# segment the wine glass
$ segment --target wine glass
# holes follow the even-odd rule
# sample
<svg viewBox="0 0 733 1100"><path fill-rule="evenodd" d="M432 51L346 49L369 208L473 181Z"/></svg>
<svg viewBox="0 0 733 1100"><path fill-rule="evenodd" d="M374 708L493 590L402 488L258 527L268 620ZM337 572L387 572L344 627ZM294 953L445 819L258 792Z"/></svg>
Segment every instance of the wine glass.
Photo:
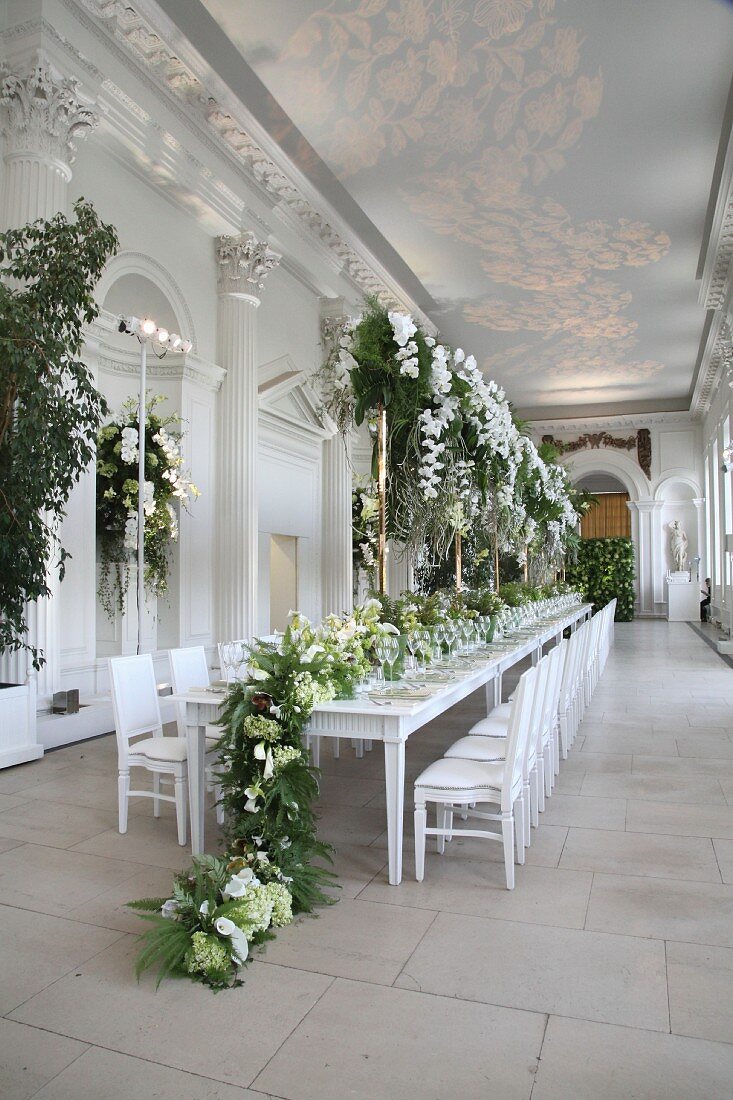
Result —
<svg viewBox="0 0 733 1100"><path fill-rule="evenodd" d="M419 652L419 629L415 629L407 632L406 645L411 658L411 668L413 671L417 669L416 653Z"/></svg>
<svg viewBox="0 0 733 1100"><path fill-rule="evenodd" d="M432 656L431 639L430 632L424 628L420 628L415 633L419 650L422 656L422 669L424 673L427 669L427 661Z"/></svg>

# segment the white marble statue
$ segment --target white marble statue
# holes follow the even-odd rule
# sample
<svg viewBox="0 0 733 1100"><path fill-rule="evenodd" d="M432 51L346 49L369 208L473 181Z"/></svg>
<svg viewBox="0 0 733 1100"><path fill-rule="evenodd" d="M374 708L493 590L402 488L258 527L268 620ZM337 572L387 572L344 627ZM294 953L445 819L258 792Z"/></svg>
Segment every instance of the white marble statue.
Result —
<svg viewBox="0 0 733 1100"><path fill-rule="evenodd" d="M687 557L688 539L686 533L682 530L679 520L673 520L669 525L671 534L670 537L670 546L672 555L677 571L683 571Z"/></svg>

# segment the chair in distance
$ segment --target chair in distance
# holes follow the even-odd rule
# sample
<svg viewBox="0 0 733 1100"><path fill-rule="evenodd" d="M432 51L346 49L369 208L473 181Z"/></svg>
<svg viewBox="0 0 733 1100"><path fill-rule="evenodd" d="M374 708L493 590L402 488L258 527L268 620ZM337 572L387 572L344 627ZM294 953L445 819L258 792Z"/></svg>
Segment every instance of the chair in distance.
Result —
<svg viewBox="0 0 733 1100"><path fill-rule="evenodd" d="M198 687L208 687L210 682L205 650L203 646L196 646L169 650L169 658L173 691L174 695L184 694ZM207 755L207 782L215 791L217 823L221 825L224 820L221 786L217 779L215 769L217 764L216 751L223 730L217 726L207 725L205 751ZM186 738L185 718L185 704L177 704L177 720L179 737Z"/></svg>
<svg viewBox="0 0 733 1100"><path fill-rule="evenodd" d="M159 817L161 800L175 804L179 845L186 845L188 786L187 747L184 739L164 736L152 656L148 654L109 658L109 667L118 754L119 833L127 833L129 798L135 797L153 798L154 817ZM134 790L130 788L131 768L143 768L153 774L153 790ZM174 795L165 795L160 793L161 778L174 781Z"/></svg>

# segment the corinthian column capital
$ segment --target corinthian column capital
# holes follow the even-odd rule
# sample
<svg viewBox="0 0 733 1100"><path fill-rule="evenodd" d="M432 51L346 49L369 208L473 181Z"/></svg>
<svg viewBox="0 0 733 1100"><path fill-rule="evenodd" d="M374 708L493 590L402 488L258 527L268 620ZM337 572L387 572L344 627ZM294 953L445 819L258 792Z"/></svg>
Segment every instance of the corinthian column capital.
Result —
<svg viewBox="0 0 733 1100"><path fill-rule="evenodd" d="M257 292L263 288L265 278L280 262L281 256L269 248L266 242L261 242L250 230L235 236L220 236L216 238L216 256L218 267L218 289L220 294L227 294L254 300L259 304Z"/></svg>
<svg viewBox="0 0 733 1100"><path fill-rule="evenodd" d="M10 69L6 63L0 64L0 124L6 140L5 157L28 153L49 157L65 165L70 179L70 167L75 157L75 142L91 133L98 124L98 117L94 109L93 101L81 93L78 81L63 76L39 53L30 67L21 72Z"/></svg>

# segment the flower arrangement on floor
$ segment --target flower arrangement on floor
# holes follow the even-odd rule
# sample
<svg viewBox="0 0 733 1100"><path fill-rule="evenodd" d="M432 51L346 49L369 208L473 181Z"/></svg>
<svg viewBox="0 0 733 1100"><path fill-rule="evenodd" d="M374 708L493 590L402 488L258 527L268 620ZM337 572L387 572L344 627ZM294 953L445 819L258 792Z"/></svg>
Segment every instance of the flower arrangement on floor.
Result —
<svg viewBox="0 0 733 1100"><path fill-rule="evenodd" d="M128 566L133 561L137 547L138 471L139 454L138 399L129 399L107 425L100 429L97 439L97 509L101 572L98 594L101 604L110 618L123 609L129 575ZM183 468L181 449L181 420L177 414L162 415L156 410L165 398L155 394L147 401L145 436L145 498L144 503L145 585L153 594L161 595L167 592L170 546L178 537L178 519L176 505L186 508L191 500L199 496L199 491Z"/></svg>

